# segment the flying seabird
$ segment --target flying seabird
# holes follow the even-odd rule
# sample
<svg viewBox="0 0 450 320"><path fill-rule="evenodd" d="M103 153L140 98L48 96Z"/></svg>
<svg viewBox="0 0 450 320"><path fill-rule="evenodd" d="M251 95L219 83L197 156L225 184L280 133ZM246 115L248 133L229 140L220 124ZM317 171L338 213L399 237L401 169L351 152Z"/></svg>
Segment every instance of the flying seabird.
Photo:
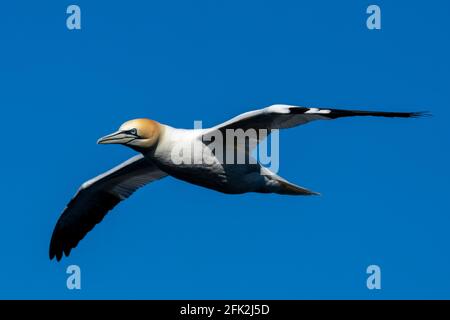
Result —
<svg viewBox="0 0 450 320"><path fill-rule="evenodd" d="M225 132L229 129L238 130L270 130L289 128L304 124L314 120L328 120L344 117L363 116L413 118L423 116L424 112L394 112L366 111L300 107L287 105L274 105L269 107L244 113L212 128L187 130L174 128L149 119L136 119L128 121L121 125L119 130L98 140L98 144L121 144L136 150L139 154L106 172L83 183L62 213L55 226L50 243L49 255L52 260L55 256L58 262L64 254L68 256L71 251L88 232L103 219L105 215L121 201L129 197L139 188L153 181L169 176L194 184L228 194L239 194L248 192L273 193L292 195L314 195L318 193L291 183L257 163L223 163L212 153L208 155L208 161L188 163L173 163L173 150L197 144L208 146L209 142L205 141L204 137ZM249 144L236 146L233 139L231 149L249 156L253 149ZM230 144L227 140L225 150L230 150ZM256 143L260 142L257 136Z"/></svg>

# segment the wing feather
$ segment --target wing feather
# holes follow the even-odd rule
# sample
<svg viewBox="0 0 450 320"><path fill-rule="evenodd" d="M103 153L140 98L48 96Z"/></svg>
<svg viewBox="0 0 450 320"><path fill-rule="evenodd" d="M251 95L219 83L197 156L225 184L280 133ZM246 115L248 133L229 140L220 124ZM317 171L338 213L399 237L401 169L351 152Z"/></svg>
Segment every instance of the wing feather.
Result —
<svg viewBox="0 0 450 320"><path fill-rule="evenodd" d="M152 181L165 177L167 174L159 169L152 162L141 155L137 155L112 169L82 184L76 195L72 198L58 220L54 229L50 243L49 255L52 260L55 256L58 261L62 258L63 254L68 256L73 248L77 246L79 242L96 224L100 223L108 212L115 207L118 203L132 195L137 189Z"/></svg>
<svg viewBox="0 0 450 320"><path fill-rule="evenodd" d="M428 114L425 112L396 112L374 111L351 110L322 108L311 108L286 105L273 105L263 109L246 112L219 125L212 128L212 130L241 129L245 130L250 129L264 129L268 130L289 128L308 123L315 120L329 120L343 117L362 116L389 117L414 118L423 116Z"/></svg>
<svg viewBox="0 0 450 320"><path fill-rule="evenodd" d="M218 132L225 138L228 130L237 130L241 129L244 131L255 128L257 137L248 138L255 141L250 145L254 146L267 136L274 129L281 129L290 128L308 123L317 120L330 120L343 117L362 116L389 117L414 118L424 116L429 114L425 112L395 112L373 111L349 110L325 108L312 108L277 104L262 109L246 112L212 128L206 130L202 137L203 141L211 141L211 136L215 136ZM253 150L246 145L244 148L236 145L235 148L247 152ZM258 132L261 130L268 130L264 133ZM225 147L227 142L224 140Z"/></svg>

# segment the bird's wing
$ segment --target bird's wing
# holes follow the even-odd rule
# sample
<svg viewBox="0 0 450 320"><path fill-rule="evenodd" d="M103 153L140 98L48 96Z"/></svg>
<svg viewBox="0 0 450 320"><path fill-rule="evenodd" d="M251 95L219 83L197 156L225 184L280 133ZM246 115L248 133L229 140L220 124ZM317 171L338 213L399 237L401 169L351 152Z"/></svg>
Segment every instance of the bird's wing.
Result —
<svg viewBox="0 0 450 320"><path fill-rule="evenodd" d="M68 256L70 252L87 233L97 224L102 220L109 210L113 209L119 202L127 198L139 188L150 182L167 176L167 174L159 169L152 162L141 155L137 155L108 171L82 184L75 196L70 201L58 220L53 232L50 244L49 256L51 260L55 257L59 261L64 254Z"/></svg>
<svg viewBox="0 0 450 320"><path fill-rule="evenodd" d="M394 112L372 111L348 110L324 108L311 108L286 105L273 105L269 107L244 113L212 128L211 131L218 130L224 131L227 129L241 129L245 130L250 129L265 129L269 131L273 129L278 129L289 128L304 124L316 120L329 120L343 117L360 116L393 117L400 117L404 118L419 117L425 114L422 112Z"/></svg>
<svg viewBox="0 0 450 320"><path fill-rule="evenodd" d="M428 114L425 112L394 112L372 111L350 110L323 108L312 108L277 104L262 109L246 112L212 128L206 129L200 138L201 138L206 145L215 140L217 134L221 134L224 144L224 148L228 148L232 147L245 152L252 151L256 146L260 142L270 134L272 129L280 129L289 128L305 124L315 120L330 120L343 117L360 116L392 117L411 118L419 117ZM243 130L244 140L239 139L230 145L228 142L227 133L227 129L236 130ZM234 131L236 135L240 131ZM266 130L264 133L259 130ZM251 129L256 130L251 133Z"/></svg>

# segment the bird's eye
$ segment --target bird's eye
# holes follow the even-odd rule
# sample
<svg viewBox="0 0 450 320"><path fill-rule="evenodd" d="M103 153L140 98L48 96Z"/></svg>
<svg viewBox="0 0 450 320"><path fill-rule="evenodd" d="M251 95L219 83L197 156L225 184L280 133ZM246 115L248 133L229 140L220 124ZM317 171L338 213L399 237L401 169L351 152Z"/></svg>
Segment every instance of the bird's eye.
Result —
<svg viewBox="0 0 450 320"><path fill-rule="evenodd" d="M137 134L137 130L136 129L133 129L129 130L129 133L133 135L136 135Z"/></svg>

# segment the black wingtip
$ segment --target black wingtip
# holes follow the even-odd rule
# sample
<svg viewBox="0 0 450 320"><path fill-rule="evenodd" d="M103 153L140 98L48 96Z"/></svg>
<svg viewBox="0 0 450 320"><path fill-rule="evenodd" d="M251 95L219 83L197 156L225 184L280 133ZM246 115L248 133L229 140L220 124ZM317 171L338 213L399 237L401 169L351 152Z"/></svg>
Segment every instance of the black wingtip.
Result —
<svg viewBox="0 0 450 320"><path fill-rule="evenodd" d="M431 112L427 111L419 111L417 112L411 112L410 115L411 118L418 118L431 117L433 116Z"/></svg>
<svg viewBox="0 0 450 320"><path fill-rule="evenodd" d="M59 254L56 252L55 251L52 247L50 247L49 254L49 259L52 261L55 257L56 259L56 260L58 263L61 259L61 254Z"/></svg>
<svg viewBox="0 0 450 320"><path fill-rule="evenodd" d="M60 262L61 261L61 257L57 256L53 256L51 257L50 258L51 261L56 257L55 261L56 259L56 262Z"/></svg>
<svg viewBox="0 0 450 320"><path fill-rule="evenodd" d="M55 255L57 254L53 253L49 255L49 257L50 261L54 260L56 257L56 261L59 262L61 260L61 256L59 255Z"/></svg>
<svg viewBox="0 0 450 320"><path fill-rule="evenodd" d="M55 246L55 234L56 230L54 230L52 234L52 235L49 248L49 258L51 262L56 256L56 260L59 261L60 259L58 257Z"/></svg>
<svg viewBox="0 0 450 320"><path fill-rule="evenodd" d="M53 249L53 237L52 235L52 239L50 243L49 252L49 259L52 260L54 259L55 255L55 253Z"/></svg>
<svg viewBox="0 0 450 320"><path fill-rule="evenodd" d="M61 261L63 254L63 249L57 245L56 237L57 229L55 229L52 235L51 242L50 240L49 255L49 259L52 261L55 257L57 262Z"/></svg>
<svg viewBox="0 0 450 320"><path fill-rule="evenodd" d="M49 252L49 256L50 260L53 260L55 257L57 262L60 262L63 257L64 256L68 257L70 255L71 249L72 248L56 248L51 245L50 248Z"/></svg>

